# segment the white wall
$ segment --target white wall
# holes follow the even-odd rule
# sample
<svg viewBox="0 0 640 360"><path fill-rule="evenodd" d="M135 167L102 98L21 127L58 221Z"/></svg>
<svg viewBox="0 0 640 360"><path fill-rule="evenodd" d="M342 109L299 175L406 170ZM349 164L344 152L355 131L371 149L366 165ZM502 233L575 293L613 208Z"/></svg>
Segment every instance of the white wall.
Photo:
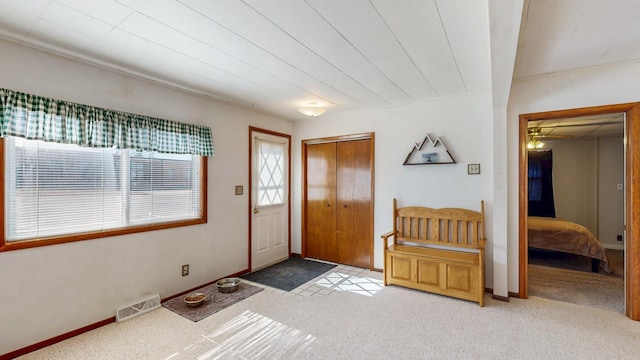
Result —
<svg viewBox="0 0 640 360"><path fill-rule="evenodd" d="M554 74L517 80L513 82L508 109L508 137L509 141L507 146L509 170L509 220L508 224L509 238L509 291L518 292L518 253L519 249L518 240L518 194L519 190L518 173L518 155L519 143L518 131L519 123L517 117L521 114L604 105L634 102L640 101L640 84L637 80L640 76L640 63L635 62L610 65L571 72Z"/></svg>
<svg viewBox="0 0 640 360"><path fill-rule="evenodd" d="M598 140L561 141L553 142L549 141L544 144L546 148L553 150L553 182L556 217L581 224L589 229L593 234L597 235L598 225Z"/></svg>
<svg viewBox="0 0 640 360"><path fill-rule="evenodd" d="M208 205L209 217L208 224L0 253L0 355L114 316L114 309L148 293L159 293L161 297L167 297L247 268L247 196L234 196L234 185L247 185L248 173L248 126L252 125L291 134L294 128L290 122L185 93L5 41L0 39L0 86L18 91L173 120L211 126L214 135L215 157L209 159ZM181 277L180 268L182 264L190 264L190 276Z"/></svg>
<svg viewBox="0 0 640 360"><path fill-rule="evenodd" d="M491 286L492 273L491 258L491 194L490 189L492 182L490 177L492 156L491 126L492 122L492 106L489 92L409 105L333 115L329 111L323 116L296 124L293 143L294 162L294 193L292 239L292 251L299 253L301 249L301 140L369 132L375 132L375 183L374 244L374 268L382 268L382 246L380 235L392 229L392 199L397 197L399 206L419 205L433 207L459 207L479 210L481 200L485 200L487 212L487 232L489 240L487 259L487 286ZM403 162L415 143L421 142L427 134L440 137L457 163L449 164L402 166ZM481 163L481 175L467 175L467 163Z"/></svg>
<svg viewBox="0 0 640 360"><path fill-rule="evenodd" d="M623 249L623 243L616 240L616 235L623 235L624 231L624 191L617 186L624 183L624 137L616 137L614 138L604 138L599 140L598 199L598 239L602 242L604 247L614 249Z"/></svg>
<svg viewBox="0 0 640 360"><path fill-rule="evenodd" d="M606 248L622 249L622 243L616 240L616 234L623 234L624 225L624 200L623 191L617 189L617 184L624 184L624 156L623 137L601 139L549 141L545 142L545 148L553 150L553 164L554 198L556 217L578 223L588 228Z"/></svg>

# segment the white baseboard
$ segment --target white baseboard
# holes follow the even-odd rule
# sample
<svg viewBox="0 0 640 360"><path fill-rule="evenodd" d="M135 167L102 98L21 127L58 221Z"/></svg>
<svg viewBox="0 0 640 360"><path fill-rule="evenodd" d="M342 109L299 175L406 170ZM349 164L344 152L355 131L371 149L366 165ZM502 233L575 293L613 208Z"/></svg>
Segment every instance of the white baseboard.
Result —
<svg viewBox="0 0 640 360"><path fill-rule="evenodd" d="M624 244L610 244L602 243L602 245L605 249L618 250L624 250Z"/></svg>

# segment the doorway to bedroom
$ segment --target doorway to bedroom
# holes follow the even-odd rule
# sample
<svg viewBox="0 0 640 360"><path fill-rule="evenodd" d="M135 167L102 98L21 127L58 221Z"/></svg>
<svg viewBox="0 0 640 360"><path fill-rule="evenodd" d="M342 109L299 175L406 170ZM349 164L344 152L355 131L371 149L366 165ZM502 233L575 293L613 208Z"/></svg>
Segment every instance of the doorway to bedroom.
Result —
<svg viewBox="0 0 640 360"><path fill-rule="evenodd" d="M638 121L637 104L619 105L521 115L520 120L520 278L520 297L535 296L585 305L625 313L636 320L638 313L630 299L637 295L636 268L633 261L637 252L632 231L625 237L625 223L634 218L631 195L637 191L629 180L630 171L637 171L638 164L627 162L638 158L637 149L627 145L636 134L628 133ZM625 270L625 263L632 265ZM625 290L625 274L628 283Z"/></svg>

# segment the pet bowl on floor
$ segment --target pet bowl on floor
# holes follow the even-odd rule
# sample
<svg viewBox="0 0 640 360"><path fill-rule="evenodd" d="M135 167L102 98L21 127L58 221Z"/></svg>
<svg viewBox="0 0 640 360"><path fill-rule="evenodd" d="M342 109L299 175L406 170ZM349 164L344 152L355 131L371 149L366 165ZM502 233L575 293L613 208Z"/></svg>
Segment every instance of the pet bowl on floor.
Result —
<svg viewBox="0 0 640 360"><path fill-rule="evenodd" d="M225 278L220 280L216 282L219 292L224 293L230 293L236 291L238 288L240 283L240 279L238 278Z"/></svg>
<svg viewBox="0 0 640 360"><path fill-rule="evenodd" d="M200 293L194 293L185 297L184 300L185 304L189 307L197 307L203 304L206 299L206 294Z"/></svg>

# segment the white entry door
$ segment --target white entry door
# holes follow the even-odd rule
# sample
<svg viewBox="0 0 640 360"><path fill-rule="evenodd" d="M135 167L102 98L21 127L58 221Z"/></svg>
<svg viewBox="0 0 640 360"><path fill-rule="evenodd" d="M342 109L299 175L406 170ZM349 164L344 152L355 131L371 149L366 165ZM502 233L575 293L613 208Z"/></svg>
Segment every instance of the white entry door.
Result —
<svg viewBox="0 0 640 360"><path fill-rule="evenodd" d="M252 129L251 133L252 145L252 175L251 248L251 271L256 270L274 264L289 257L289 137L262 132Z"/></svg>

